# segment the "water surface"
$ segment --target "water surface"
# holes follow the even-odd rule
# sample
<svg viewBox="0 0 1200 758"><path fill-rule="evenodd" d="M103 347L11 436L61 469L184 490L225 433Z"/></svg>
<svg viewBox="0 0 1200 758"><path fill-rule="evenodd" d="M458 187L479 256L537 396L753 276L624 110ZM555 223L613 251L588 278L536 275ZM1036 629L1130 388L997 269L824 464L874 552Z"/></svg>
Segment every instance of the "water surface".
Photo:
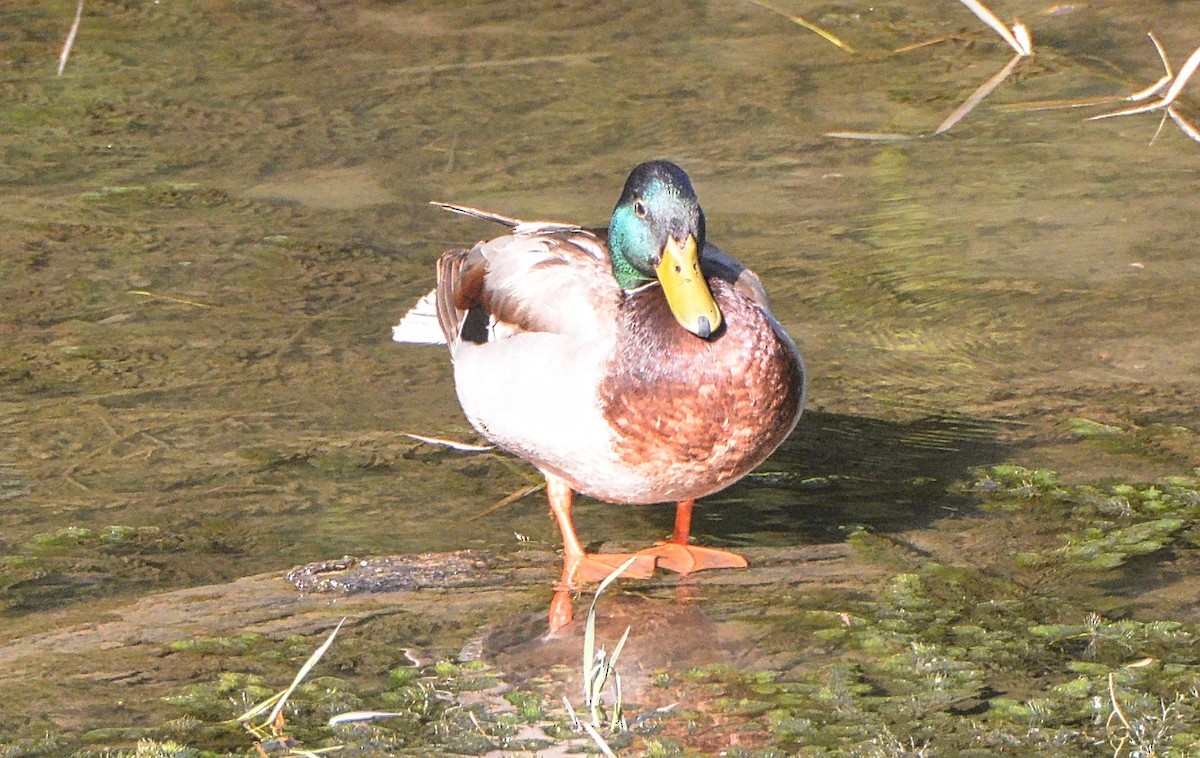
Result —
<svg viewBox="0 0 1200 758"><path fill-rule="evenodd" d="M761 273L779 318L803 348L812 376L809 408L792 439L759 471L700 510L694 533L705 542L749 548L841 543L855 528L915 541L942 559L982 567L1003 561L1023 533L1035 547L1061 539L1046 523L978 510L973 467L1004 463L1057 471L1064 482L1149 481L1193 474L1200 461L1200 257L1196 256L1199 147L1168 123L1153 144L1157 113L1088 123L1103 107L1042 110L1035 103L1128 95L1162 74L1147 31L1156 32L1177 68L1200 40L1200 6L1177 2L1048 4L1015 0L996 11L1030 24L1038 54L963 122L942 137L881 143L830 139L831 130L924 135L1010 57L1005 47L955 2L789 6L854 43L852 56L753 2L615 5L589 3L89 2L65 76L52 75L74 4L56 2L0 11L0 180L6 197L0 209L0 549L0 628L8 639L80 622L153 592L216 583L336 556L484 548L504 554L555 547L557 536L539 494L472 521L486 507L537 480L528 466L493 455L462 455L418 444L400 432L470 440L442 349L390 344L389 325L432 284L437 253L496 231L428 207L437 198L521 216L603 224L631 165L666 156L689 170L707 214L710 238ZM1108 584L1101 600L1067 576L1047 593L1124 605L1133 616L1195 621L1195 544L1185 541ZM621 509L584 501L577 516L584 540L644 543L669 531L670 508ZM96 727L83 717L54 722L67 732ZM1179 108L1195 122L1200 112L1186 91ZM97 723L121 719L97 706Z"/></svg>

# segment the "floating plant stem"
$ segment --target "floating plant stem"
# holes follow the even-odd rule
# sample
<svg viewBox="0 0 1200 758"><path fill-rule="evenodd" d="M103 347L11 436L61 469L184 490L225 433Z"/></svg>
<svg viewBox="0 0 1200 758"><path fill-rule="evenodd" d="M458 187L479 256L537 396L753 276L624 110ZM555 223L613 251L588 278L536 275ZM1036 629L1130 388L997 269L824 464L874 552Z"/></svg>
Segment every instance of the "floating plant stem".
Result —
<svg viewBox="0 0 1200 758"><path fill-rule="evenodd" d="M1014 50L1016 54L1005 67L983 84L933 131L934 136L944 133L954 126L966 116L1010 75L1021 58L1032 56L1032 40L1028 28L1019 21L1015 22L1011 30L1003 24L995 14L977 0L961 0L972 12L1000 35Z"/></svg>
<svg viewBox="0 0 1200 758"><path fill-rule="evenodd" d="M1150 140L1149 144L1152 145L1156 142L1162 131L1168 118L1169 114L1164 110L1156 129Z"/></svg>
<svg viewBox="0 0 1200 758"><path fill-rule="evenodd" d="M1153 84L1140 91L1134 93L1127 97L1126 100L1133 101L1140 101L1160 92L1162 88L1168 84L1174 76L1169 60L1163 47L1153 32L1148 32L1148 36L1154 45L1165 70L1165 75Z"/></svg>
<svg viewBox="0 0 1200 758"><path fill-rule="evenodd" d="M489 515L506 506L518 501L527 496L544 488L544 483L538 483L525 486L513 492L480 511L472 515L465 520L469 522L474 521Z"/></svg>
<svg viewBox="0 0 1200 758"><path fill-rule="evenodd" d="M778 14L801 27L814 33L831 43L849 53L856 52L853 47L832 33L797 15L786 12L760 0L749 0L754 4Z"/></svg>
<svg viewBox="0 0 1200 758"><path fill-rule="evenodd" d="M1158 93L1172 80L1173 75L1169 72L1154 83L1145 88L1134 93L1125 98L1128 101L1140 101Z"/></svg>
<svg viewBox="0 0 1200 758"><path fill-rule="evenodd" d="M989 9L977 0L960 0L964 5L1005 40L1016 54L1005 67L975 90L967 99L942 121L930 136L937 136L949 130L967 115L1008 77L1021 59L1032 55L1033 43L1028 27L1017 20L1010 29ZM915 138L899 135L851 132L840 131L825 134L829 137L873 141L891 141Z"/></svg>
<svg viewBox="0 0 1200 758"><path fill-rule="evenodd" d="M358 722L386 718L400 717L407 714L401 712L381 711L365 710L363 711L352 711L338 714L330 718L327 723L331 727L341 724Z"/></svg>
<svg viewBox="0 0 1200 758"><path fill-rule="evenodd" d="M1065 99L1057 99L1011 103L995 106L999 110L1029 112L1091 107L1102 105L1110 105L1128 99L1117 96L1102 96L1096 97Z"/></svg>
<svg viewBox="0 0 1200 758"><path fill-rule="evenodd" d="M62 76L67 61L74 44L81 21L83 6L83 0L78 0L76 12L73 23L66 39L59 57L59 61L57 71L57 76Z"/></svg>
<svg viewBox="0 0 1200 758"><path fill-rule="evenodd" d="M953 38L952 37L943 35L938 37L906 45L893 49L892 52L896 54L907 52L943 43Z"/></svg>
<svg viewBox="0 0 1200 758"><path fill-rule="evenodd" d="M1032 55L1032 38L1028 28L1023 22L1015 21L1012 30L1013 34L1020 46L1018 52L1022 55L1027 57Z"/></svg>
<svg viewBox="0 0 1200 758"><path fill-rule="evenodd" d="M157 300L203 308L210 308L213 306L206 304L186 299L163 295L143 290L129 290L128 293Z"/></svg>
<svg viewBox="0 0 1200 758"><path fill-rule="evenodd" d="M1147 112L1158 109L1163 106L1161 101L1145 105L1133 107L1109 113L1101 114L1090 117L1089 120L1093 121L1122 116L1134 115Z"/></svg>
<svg viewBox="0 0 1200 758"><path fill-rule="evenodd" d="M296 674L291 684L283 691L254 706L236 719L244 724L259 714L274 702L274 706L264 723L269 724L274 722L281 712L288 699L301 682L329 649L339 631L347 619L342 618L321 646L317 648Z"/></svg>
<svg viewBox="0 0 1200 758"><path fill-rule="evenodd" d="M827 132L824 136L833 138L866 141L887 142L908 141L916 139L921 135L913 135L894 133L861 132L847 131L837 131L835 132Z"/></svg>
<svg viewBox="0 0 1200 758"><path fill-rule="evenodd" d="M480 445L458 442L447 439L409 433L401 433L407 437L428 444L442 446L458 451L469 452L481 452L494 450L495 446L491 445Z"/></svg>
<svg viewBox="0 0 1200 758"><path fill-rule="evenodd" d="M1176 108L1171 106L1166 109L1167 114L1185 134L1195 141L1200 143L1200 130L1180 114Z"/></svg>
<svg viewBox="0 0 1200 758"><path fill-rule="evenodd" d="M1164 96L1161 105L1166 106L1174 102L1179 93L1200 65L1200 47L1197 47L1189 57L1176 76L1173 83Z"/></svg>
<svg viewBox="0 0 1200 758"><path fill-rule="evenodd" d="M941 134L953 127L967 115L985 98L1005 80L1024 56L1019 53L1013 57L1005 67L982 85L938 126L932 134L936 135Z"/></svg>
<svg viewBox="0 0 1200 758"><path fill-rule="evenodd" d="M1170 82L1170 85L1160 99L1152 103L1126 108L1113 112L1091 116L1089 120L1101 120L1121 116L1133 115L1162 109L1164 114L1159 126L1151 140L1151 144L1156 139L1168 117L1191 139L1200 143L1200 131L1184 117L1174 106L1174 102L1200 65L1200 46L1195 49L1177 73L1173 75L1169 60L1162 46L1151 32L1149 35L1163 63L1166 72L1164 76L1151 85L1125 98L1129 101L1140 101L1158 93Z"/></svg>
<svg viewBox="0 0 1200 758"><path fill-rule="evenodd" d="M1011 31L990 9L977 0L961 0L961 2L981 20L991 28L1020 56L1028 56L1032 54L1032 46L1027 29L1018 22Z"/></svg>

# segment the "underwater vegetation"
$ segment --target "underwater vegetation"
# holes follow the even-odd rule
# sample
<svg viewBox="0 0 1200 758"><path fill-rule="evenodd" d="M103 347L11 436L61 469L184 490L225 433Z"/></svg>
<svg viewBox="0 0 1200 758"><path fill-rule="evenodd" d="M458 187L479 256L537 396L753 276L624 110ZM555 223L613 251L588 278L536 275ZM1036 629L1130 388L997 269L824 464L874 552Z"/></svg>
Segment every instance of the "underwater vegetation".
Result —
<svg viewBox="0 0 1200 758"><path fill-rule="evenodd" d="M625 755L1045 755L1186 756L1200 749L1200 624L1191 618L1147 618L1134 598L1112 592L1135 575L1153 576L1172 553L1194 547L1200 486L1194 477L1173 477L1157 483L1065 483L1052 471L1002 465L978 469L956 488L977 498L978 512L962 516L969 534L974 522L1024 535L1024 549L992 556L964 554L948 561L896 534L855 533L849 537L854 560L883 570L880 585L853 593L815 592L781 601L742 587L711 587L705 599L719 625L748 627L756 648L754 662L652 672L644 702L618 702L624 717L601 721L605 749ZM561 666L516 678L486 657L461 661L453 650L414 653L395 638L404 631L368 621L332 643L262 733L250 736L236 719L254 705L278 692L313 649L313 637L296 635L283 641L259 634L177 641L164 646L177 665L212 672L164 698L176 717L142 729L94 729L81 735L30 737L0 746L0 755L243 756L253 742L267 755L309 755L339 747L361 755L485 754L491 751L533 752L562 742L586 753L603 749L580 729ZM109 540L126 546L156 535L114 528L101 534L53 534L33 541L40 551L75 544L92 551ZM608 659L618 677L629 655ZM590 635L597 650L617 641ZM639 636L635 618L629 640Z"/></svg>

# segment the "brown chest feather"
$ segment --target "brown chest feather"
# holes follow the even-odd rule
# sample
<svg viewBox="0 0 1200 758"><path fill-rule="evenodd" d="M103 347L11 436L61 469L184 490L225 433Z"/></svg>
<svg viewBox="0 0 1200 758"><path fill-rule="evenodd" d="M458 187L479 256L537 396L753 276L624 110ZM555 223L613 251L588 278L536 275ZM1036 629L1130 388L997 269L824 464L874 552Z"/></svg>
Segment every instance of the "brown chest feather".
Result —
<svg viewBox="0 0 1200 758"><path fill-rule="evenodd" d="M663 467L695 472L704 471L716 482L731 482L758 464L783 441L800 412L803 387L802 369L790 346L776 335L770 322L755 305L722 280L709 280L725 323L720 333L706 341L678 327L658 286L633 295L622 304L618 325L619 352L614 356L599 391L605 417L620 437L621 459L637 467Z"/></svg>

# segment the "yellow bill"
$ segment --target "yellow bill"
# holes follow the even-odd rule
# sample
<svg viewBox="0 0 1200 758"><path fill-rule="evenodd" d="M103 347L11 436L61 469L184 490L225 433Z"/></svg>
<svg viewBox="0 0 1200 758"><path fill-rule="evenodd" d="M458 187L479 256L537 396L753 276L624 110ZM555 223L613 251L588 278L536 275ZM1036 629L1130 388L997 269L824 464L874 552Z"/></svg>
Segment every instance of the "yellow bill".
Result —
<svg viewBox="0 0 1200 758"><path fill-rule="evenodd" d="M655 272L677 322L690 332L705 339L718 330L722 322L722 316L701 271L695 237L689 235L682 247L674 238L668 237L661 261Z"/></svg>

